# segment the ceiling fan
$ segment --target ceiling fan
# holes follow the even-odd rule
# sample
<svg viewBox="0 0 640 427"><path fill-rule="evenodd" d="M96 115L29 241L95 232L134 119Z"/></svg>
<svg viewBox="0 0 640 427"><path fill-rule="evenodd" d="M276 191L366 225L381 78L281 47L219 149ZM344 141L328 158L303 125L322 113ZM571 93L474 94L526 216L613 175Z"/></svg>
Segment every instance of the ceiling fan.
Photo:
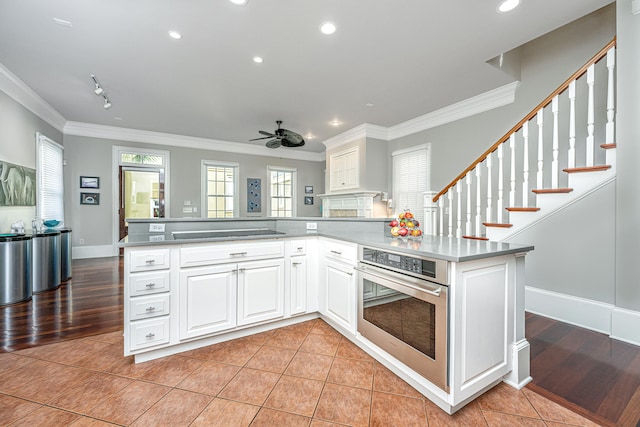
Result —
<svg viewBox="0 0 640 427"><path fill-rule="evenodd" d="M275 149L281 146L288 147L302 147L305 143L303 137L297 133L281 128L282 120L276 121L278 128L272 133L260 130L258 132L266 137L251 139L250 141L262 140L272 138L272 139L264 144L269 148Z"/></svg>

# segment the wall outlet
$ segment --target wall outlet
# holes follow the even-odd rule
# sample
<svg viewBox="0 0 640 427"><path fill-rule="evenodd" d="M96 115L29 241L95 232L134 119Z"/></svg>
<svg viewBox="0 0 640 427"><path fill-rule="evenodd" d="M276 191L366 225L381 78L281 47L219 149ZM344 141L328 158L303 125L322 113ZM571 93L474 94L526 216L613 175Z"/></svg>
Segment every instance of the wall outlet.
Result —
<svg viewBox="0 0 640 427"><path fill-rule="evenodd" d="M197 206L193 206L193 212L196 213L198 212L198 208Z"/></svg>
<svg viewBox="0 0 640 427"><path fill-rule="evenodd" d="M163 241L165 240L165 236L163 235L156 235L154 236L149 236L149 241Z"/></svg>
<svg viewBox="0 0 640 427"><path fill-rule="evenodd" d="M189 200L185 200L184 202L184 206L191 206L191 201Z"/></svg>
<svg viewBox="0 0 640 427"><path fill-rule="evenodd" d="M183 207L183 213L192 213L193 211L192 207L188 206L190 207Z"/></svg>
<svg viewBox="0 0 640 427"><path fill-rule="evenodd" d="M82 245L85 243L85 240L81 238L80 240L79 238L79 244Z"/></svg>
<svg viewBox="0 0 640 427"><path fill-rule="evenodd" d="M317 223L313 222L314 223L307 222L306 225L306 229L309 230L317 230Z"/></svg>
<svg viewBox="0 0 640 427"><path fill-rule="evenodd" d="M164 233L165 231L165 224L155 224L151 223L153 224L149 224L149 232L160 232Z"/></svg>

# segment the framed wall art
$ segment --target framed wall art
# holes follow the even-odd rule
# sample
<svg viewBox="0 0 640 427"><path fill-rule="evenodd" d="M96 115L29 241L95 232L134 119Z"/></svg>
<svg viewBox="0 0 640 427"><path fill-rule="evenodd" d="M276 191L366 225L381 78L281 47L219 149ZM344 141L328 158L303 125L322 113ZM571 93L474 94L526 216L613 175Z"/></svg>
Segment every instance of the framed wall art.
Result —
<svg viewBox="0 0 640 427"><path fill-rule="evenodd" d="M80 203L84 205L99 205L100 203L100 194L98 193L87 193L81 192L83 193L80 193L81 198L80 199Z"/></svg>
<svg viewBox="0 0 640 427"><path fill-rule="evenodd" d="M99 187L99 177L81 176L80 177L80 188L93 188L98 189Z"/></svg>

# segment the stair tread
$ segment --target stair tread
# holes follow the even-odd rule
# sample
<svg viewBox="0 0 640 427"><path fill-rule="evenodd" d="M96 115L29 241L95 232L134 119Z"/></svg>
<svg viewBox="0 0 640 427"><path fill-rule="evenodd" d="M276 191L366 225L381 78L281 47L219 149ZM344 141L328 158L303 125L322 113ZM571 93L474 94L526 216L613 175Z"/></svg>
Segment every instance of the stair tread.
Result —
<svg viewBox="0 0 640 427"><path fill-rule="evenodd" d="M510 212L536 212L540 210L540 208L534 207L507 207L506 210Z"/></svg>
<svg viewBox="0 0 640 427"><path fill-rule="evenodd" d="M607 170L611 168L611 165L599 165L597 166L570 168L563 169L564 172L569 173L593 172Z"/></svg>
<svg viewBox="0 0 640 427"><path fill-rule="evenodd" d="M533 193L538 194L554 194L569 193L573 191L573 188L556 188L554 189L536 189L532 190Z"/></svg>
<svg viewBox="0 0 640 427"><path fill-rule="evenodd" d="M509 228L513 226L513 224L505 223L492 223L486 222L482 224L487 227L488 227Z"/></svg>
<svg viewBox="0 0 640 427"><path fill-rule="evenodd" d="M466 239L477 240L487 241L490 240L486 237L480 236L471 236L463 235L462 237Z"/></svg>

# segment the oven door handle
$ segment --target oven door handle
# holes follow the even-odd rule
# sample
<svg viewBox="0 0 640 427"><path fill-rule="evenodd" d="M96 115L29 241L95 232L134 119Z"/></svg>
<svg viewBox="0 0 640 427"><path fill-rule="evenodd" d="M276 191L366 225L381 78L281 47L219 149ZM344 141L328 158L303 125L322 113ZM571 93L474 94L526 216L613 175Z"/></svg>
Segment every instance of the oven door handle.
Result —
<svg viewBox="0 0 640 427"><path fill-rule="evenodd" d="M409 282L400 282L394 278L389 277L387 272L383 275L375 273L375 267L369 267L359 266L353 268L358 271L378 278L384 280L390 281L402 286L405 286L415 290L429 294L437 297L441 297L441 286L436 286L436 288L432 290L421 286L416 286Z"/></svg>

